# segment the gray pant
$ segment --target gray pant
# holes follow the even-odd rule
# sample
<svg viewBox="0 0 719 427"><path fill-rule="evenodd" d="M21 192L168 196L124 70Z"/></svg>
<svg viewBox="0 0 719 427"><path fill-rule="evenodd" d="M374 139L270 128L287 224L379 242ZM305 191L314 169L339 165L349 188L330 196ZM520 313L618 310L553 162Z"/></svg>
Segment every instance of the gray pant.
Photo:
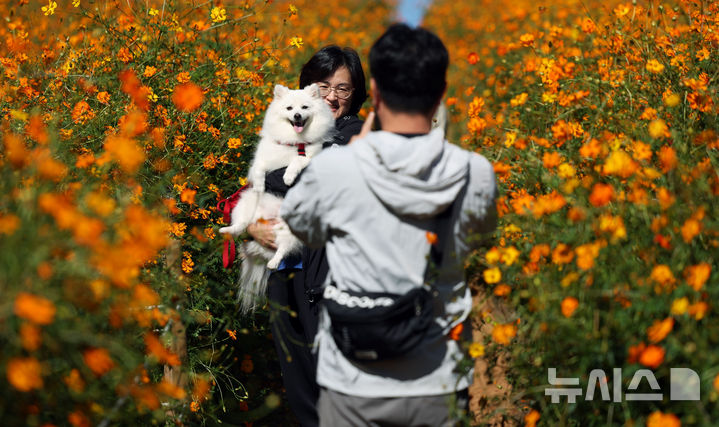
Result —
<svg viewBox="0 0 719 427"><path fill-rule="evenodd" d="M322 387L318 403L318 408L320 427L368 426L377 427L403 427L407 426L448 427L458 424L459 420L450 416L450 410L452 406L466 413L469 399L467 389L454 393L432 396L381 398L369 398L346 395Z"/></svg>

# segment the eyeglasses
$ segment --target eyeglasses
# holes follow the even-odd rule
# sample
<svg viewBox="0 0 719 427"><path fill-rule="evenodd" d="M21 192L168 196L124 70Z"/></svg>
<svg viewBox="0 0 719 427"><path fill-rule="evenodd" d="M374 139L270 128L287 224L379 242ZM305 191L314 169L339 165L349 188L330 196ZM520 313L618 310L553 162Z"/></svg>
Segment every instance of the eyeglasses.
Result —
<svg viewBox="0 0 719 427"><path fill-rule="evenodd" d="M350 87L344 86L339 86L333 87L326 84L318 84L320 94L323 98L328 96L331 91L335 91L337 98L343 99L347 99L351 96L354 89Z"/></svg>

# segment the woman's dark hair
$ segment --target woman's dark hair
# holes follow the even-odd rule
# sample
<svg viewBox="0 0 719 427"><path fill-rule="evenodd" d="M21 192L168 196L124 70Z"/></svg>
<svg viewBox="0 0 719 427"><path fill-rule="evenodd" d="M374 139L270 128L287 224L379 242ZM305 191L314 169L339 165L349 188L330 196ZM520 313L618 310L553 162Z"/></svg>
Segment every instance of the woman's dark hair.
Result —
<svg viewBox="0 0 719 427"><path fill-rule="evenodd" d="M371 47L369 55L370 72L385 103L394 111L428 113L435 107L441 98L446 87L446 74L449 58L448 52L440 39L430 31L420 28L411 28L404 24L393 24Z"/></svg>
<svg viewBox="0 0 719 427"><path fill-rule="evenodd" d="M299 84L301 89L313 83L324 81L344 65L349 71L354 90L351 97L351 102L348 114L356 115L367 98L364 70L357 52L353 49L348 47L343 48L333 45L324 47L316 52L302 68L300 75Z"/></svg>

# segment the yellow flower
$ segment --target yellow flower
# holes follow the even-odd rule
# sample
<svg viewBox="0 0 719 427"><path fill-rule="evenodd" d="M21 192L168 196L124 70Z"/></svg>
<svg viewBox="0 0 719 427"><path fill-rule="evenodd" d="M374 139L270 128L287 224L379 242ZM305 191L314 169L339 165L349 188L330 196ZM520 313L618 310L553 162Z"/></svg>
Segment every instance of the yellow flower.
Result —
<svg viewBox="0 0 719 427"><path fill-rule="evenodd" d="M224 8L220 7L214 7L211 11L211 19L214 23L218 23L226 20L227 18L226 11Z"/></svg>
<svg viewBox="0 0 719 427"><path fill-rule="evenodd" d="M681 101L680 95L673 93L664 98L664 104L669 107L674 107L678 105Z"/></svg>
<svg viewBox="0 0 719 427"><path fill-rule="evenodd" d="M514 246L510 246L503 250L501 256L501 261L506 265L512 265L519 257L520 253Z"/></svg>
<svg viewBox="0 0 719 427"><path fill-rule="evenodd" d="M579 278L579 274L575 272L570 272L562 279L560 283L562 287L567 287L569 286Z"/></svg>
<svg viewBox="0 0 719 427"><path fill-rule="evenodd" d="M289 7L289 11L291 16L297 15L298 14L298 10L296 6L294 4L290 4Z"/></svg>
<svg viewBox="0 0 719 427"><path fill-rule="evenodd" d="M660 119L656 119L650 123L648 128L650 136L653 138L667 137L670 136L667 125L664 121Z"/></svg>
<svg viewBox="0 0 719 427"><path fill-rule="evenodd" d="M491 265L493 265L497 263L501 258L501 253L499 249L495 247L494 247L488 251L485 256L486 262Z"/></svg>
<svg viewBox="0 0 719 427"><path fill-rule="evenodd" d="M483 345L479 343L473 342L469 347L469 353L470 357L475 358L479 357L484 355L485 351L485 349Z"/></svg>
<svg viewBox="0 0 719 427"><path fill-rule="evenodd" d="M646 70L656 74L660 73L664 70L665 66L658 61L654 59L650 59L647 63L646 66Z"/></svg>
<svg viewBox="0 0 719 427"><path fill-rule="evenodd" d="M689 301L687 297L682 297L673 301L671 306L670 313L674 315L681 315L685 313L688 309L689 305Z"/></svg>
<svg viewBox="0 0 719 427"><path fill-rule="evenodd" d="M510 104L512 107L516 107L522 105L527 101L528 97L528 93L524 92L523 92L510 100Z"/></svg>
<svg viewBox="0 0 719 427"><path fill-rule="evenodd" d="M565 179L574 177L576 172L574 167L571 164L567 163L563 163L559 165L558 170L558 174L561 178Z"/></svg>
<svg viewBox="0 0 719 427"><path fill-rule="evenodd" d="M159 14L159 11L157 9L151 8L148 10L148 14L151 16L155 16Z"/></svg>
<svg viewBox="0 0 719 427"><path fill-rule="evenodd" d="M294 46L299 49L303 44L303 39L300 37L295 36L290 39L290 46Z"/></svg>
<svg viewBox="0 0 719 427"><path fill-rule="evenodd" d="M73 0L72 3L73 7L79 7L80 3L80 0Z"/></svg>
<svg viewBox="0 0 719 427"><path fill-rule="evenodd" d="M485 270L483 274L485 282L488 284L492 284L497 283L501 280L502 274L501 276L501 271L497 268L496 267Z"/></svg>
<svg viewBox="0 0 719 427"><path fill-rule="evenodd" d="M45 16L49 16L54 14L57 7L57 3L55 1L51 0L50 0L47 6L44 6L41 8Z"/></svg>

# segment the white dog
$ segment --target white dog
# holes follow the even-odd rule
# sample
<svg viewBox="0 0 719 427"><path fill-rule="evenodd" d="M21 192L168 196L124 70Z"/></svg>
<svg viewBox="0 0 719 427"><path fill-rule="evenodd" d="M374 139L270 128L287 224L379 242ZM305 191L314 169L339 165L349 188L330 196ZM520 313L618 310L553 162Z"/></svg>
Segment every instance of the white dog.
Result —
<svg viewBox="0 0 719 427"><path fill-rule="evenodd" d="M280 220L274 227L277 249L273 251L254 241L243 243L240 250L242 261L238 298L242 312L246 313L254 309L256 303L265 293L270 269L276 269L283 258L301 248L301 243L290 231L287 225L278 215L282 199L265 191L265 173L287 166L283 179L286 185L291 185L312 157L320 151L323 143L332 139L335 121L331 111L320 95L316 83L299 90L291 90L281 85L275 87L273 100L267 109L260 137L248 175L250 186L241 196L231 215L231 226L219 228L220 233L227 233L236 236L245 231L248 225L262 220L275 219Z"/></svg>

